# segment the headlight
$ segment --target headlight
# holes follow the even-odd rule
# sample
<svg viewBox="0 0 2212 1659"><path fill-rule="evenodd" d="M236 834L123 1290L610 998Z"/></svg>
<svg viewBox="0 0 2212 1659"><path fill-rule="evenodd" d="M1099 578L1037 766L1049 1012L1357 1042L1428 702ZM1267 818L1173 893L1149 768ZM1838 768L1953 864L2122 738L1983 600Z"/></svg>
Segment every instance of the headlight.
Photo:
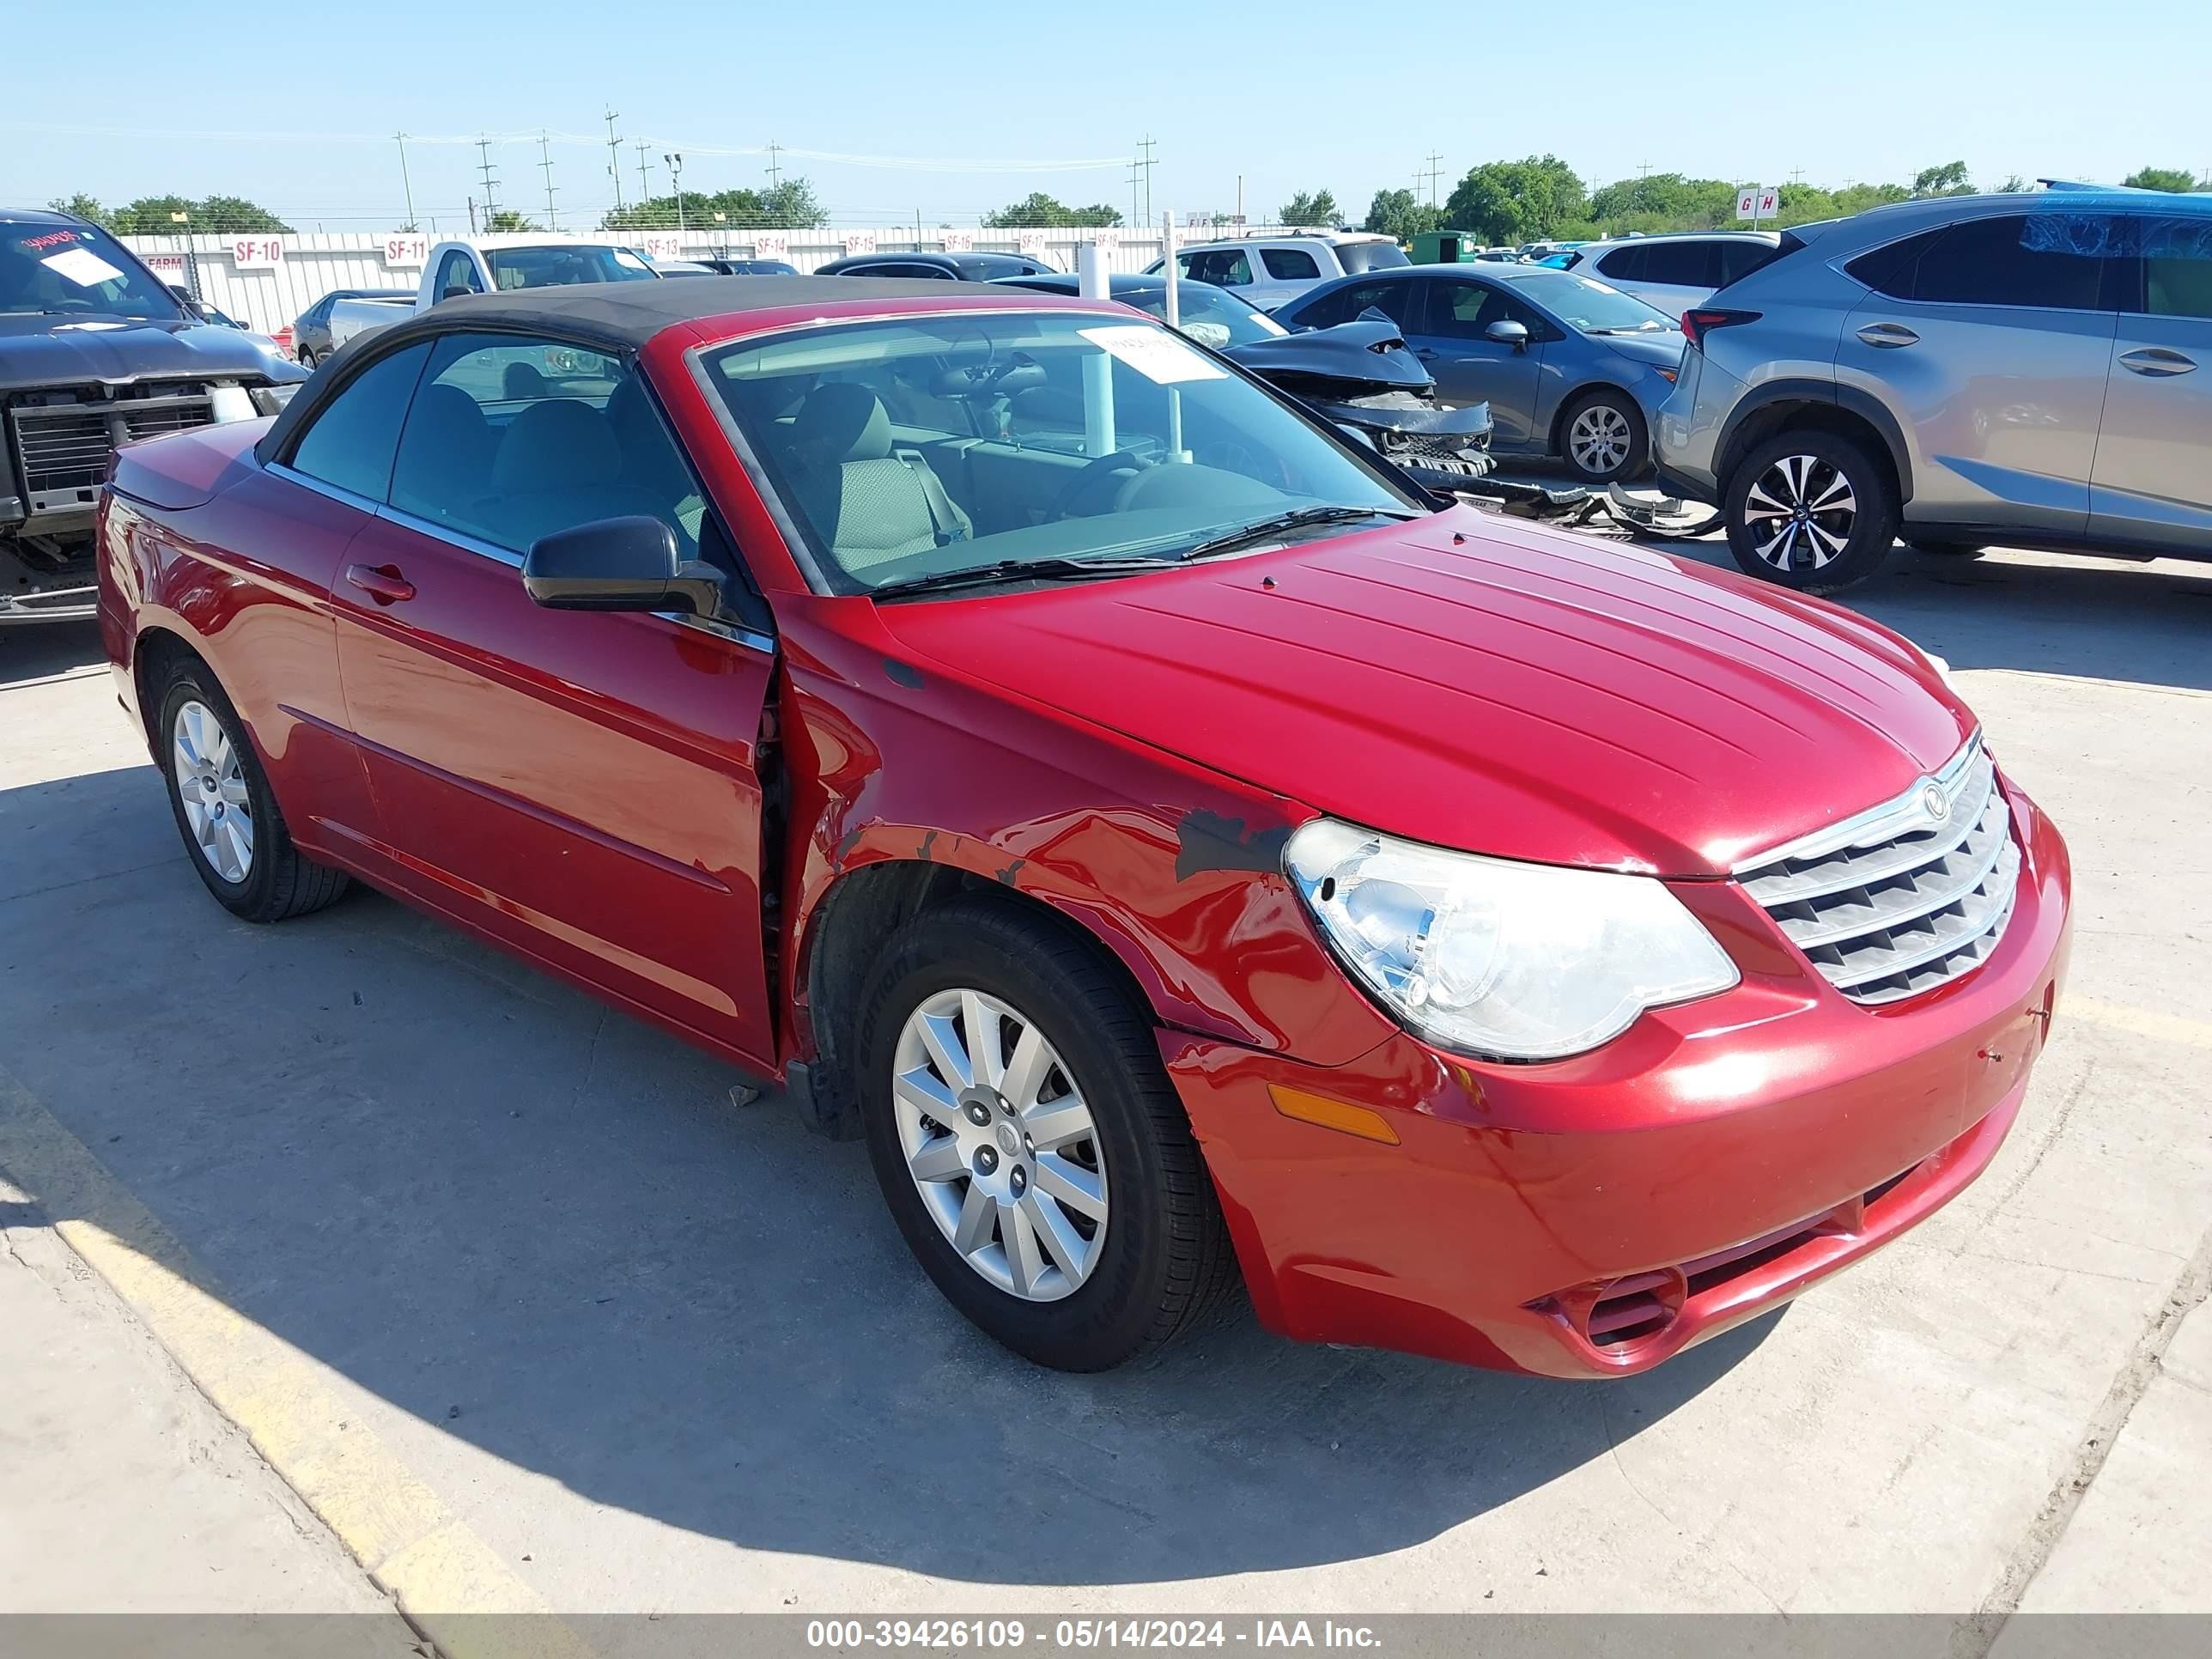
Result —
<svg viewBox="0 0 2212 1659"><path fill-rule="evenodd" d="M304 382L285 382L251 388L251 395L257 412L262 415L276 415L289 403Z"/></svg>
<svg viewBox="0 0 2212 1659"><path fill-rule="evenodd" d="M1644 1009L1718 993L1739 982L1737 968L1709 933L1657 879L1509 861L1438 849L1324 818L1305 824L1289 841L1285 869L1332 945L1353 975L1407 1024L1453 1050L1518 1060L1551 1060L1584 1052L1621 1033Z"/></svg>

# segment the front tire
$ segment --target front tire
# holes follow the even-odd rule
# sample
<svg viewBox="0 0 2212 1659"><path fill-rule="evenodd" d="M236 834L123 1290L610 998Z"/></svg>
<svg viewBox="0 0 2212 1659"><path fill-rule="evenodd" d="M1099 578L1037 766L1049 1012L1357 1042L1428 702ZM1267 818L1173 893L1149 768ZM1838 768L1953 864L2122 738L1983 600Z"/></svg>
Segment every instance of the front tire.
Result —
<svg viewBox="0 0 2212 1659"><path fill-rule="evenodd" d="M917 1260L948 1300L988 1335L1037 1364L1067 1371L1103 1371L1164 1345L1219 1303L1235 1266L1210 1179L1144 1014L1079 938L1000 900L966 897L915 918L891 939L865 989L858 1042L858 1079L872 1163L891 1213Z"/></svg>
<svg viewBox="0 0 2212 1659"><path fill-rule="evenodd" d="M1828 431L1815 429L1784 433L1753 448L1731 471L1724 489L1722 507L1731 554L1746 573L1802 592L1824 594L1850 586L1873 575L1890 555L1898 526L1898 501L1887 477L1857 444Z"/></svg>
<svg viewBox="0 0 2212 1659"><path fill-rule="evenodd" d="M215 898L243 921L266 924L322 908L342 896L349 883L344 873L307 860L295 847L242 721L214 677L198 662L182 661L171 672L160 700L157 732L162 768L175 820L193 869Z"/></svg>
<svg viewBox="0 0 2212 1659"><path fill-rule="evenodd" d="M1575 400L1561 416L1559 448L1579 482L1587 484L1609 483L1641 468L1648 455L1648 434L1643 414L1634 400L1623 392L1602 390L1586 393Z"/></svg>

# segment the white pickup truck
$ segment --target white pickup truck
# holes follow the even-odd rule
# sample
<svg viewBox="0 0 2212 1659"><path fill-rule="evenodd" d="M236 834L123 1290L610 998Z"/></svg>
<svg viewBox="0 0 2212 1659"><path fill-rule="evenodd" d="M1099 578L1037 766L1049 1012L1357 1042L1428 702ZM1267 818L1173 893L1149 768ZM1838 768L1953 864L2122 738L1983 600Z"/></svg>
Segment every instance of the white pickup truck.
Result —
<svg viewBox="0 0 2212 1659"><path fill-rule="evenodd" d="M334 348L354 336L398 321L456 295L552 285L659 279L659 274L637 252L625 246L520 232L475 240L441 241L429 251L416 294L396 293L390 297L340 299L332 302L328 325Z"/></svg>

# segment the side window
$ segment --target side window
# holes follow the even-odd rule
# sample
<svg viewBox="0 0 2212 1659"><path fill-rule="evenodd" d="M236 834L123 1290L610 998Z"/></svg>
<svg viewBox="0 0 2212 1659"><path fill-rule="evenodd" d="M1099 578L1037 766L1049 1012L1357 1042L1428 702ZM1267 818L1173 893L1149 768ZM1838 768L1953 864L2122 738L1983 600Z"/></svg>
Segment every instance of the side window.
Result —
<svg viewBox="0 0 2212 1659"><path fill-rule="evenodd" d="M1248 286L1254 279L1247 253L1243 249L1211 249L1178 256L1183 265L1183 274L1194 279L1224 287Z"/></svg>
<svg viewBox="0 0 2212 1659"><path fill-rule="evenodd" d="M1870 250L1850 260L1844 268L1850 276L1890 298L1911 299L1920 257L1947 234L1942 228Z"/></svg>
<svg viewBox="0 0 2212 1659"><path fill-rule="evenodd" d="M2144 273L2142 311L2155 316L2212 319L2212 218L2171 218L2141 220L2140 231Z"/></svg>
<svg viewBox="0 0 2212 1659"><path fill-rule="evenodd" d="M1650 250L1641 246L1620 248L1608 252L1597 264L1596 272L1603 278L1618 283L1644 280L1647 258Z"/></svg>
<svg viewBox="0 0 2212 1659"><path fill-rule="evenodd" d="M1312 253L1305 250L1268 247L1261 250L1261 258L1268 276L1278 280L1316 279L1322 274Z"/></svg>
<svg viewBox="0 0 2212 1659"><path fill-rule="evenodd" d="M317 413L293 448L289 464L299 472L380 503L386 500L404 418L431 348L424 342L376 361L355 376Z"/></svg>
<svg viewBox="0 0 2212 1659"><path fill-rule="evenodd" d="M1760 241L1729 241L1716 245L1720 264L1718 287L1725 287L1749 275L1780 257L1781 248Z"/></svg>
<svg viewBox="0 0 2212 1659"><path fill-rule="evenodd" d="M428 522L520 554L544 533L597 520L634 515L655 518L674 528L682 556L696 556L706 501L641 378L618 358L553 340L501 334L459 333L437 339L400 439L391 478L391 504Z"/></svg>
<svg viewBox="0 0 2212 1659"><path fill-rule="evenodd" d="M450 289L458 288L470 293L477 293L483 291L472 262L463 250L454 249L447 252L441 259L434 291L434 299L443 299Z"/></svg>
<svg viewBox="0 0 2212 1659"><path fill-rule="evenodd" d="M1328 327L1358 319L1368 308L1379 310L1405 330L1415 326L1418 283L1407 280L1376 281L1348 284L1334 291L1298 313L1297 321L1309 326Z"/></svg>
<svg viewBox="0 0 2212 1659"><path fill-rule="evenodd" d="M2107 216L2051 214L2009 215L1966 222L1949 228L1918 256L1910 297L1920 301L2045 308L2094 309L2099 307L2106 252L2114 240Z"/></svg>
<svg viewBox="0 0 2212 1659"><path fill-rule="evenodd" d="M1671 286L1716 288L1720 284L1717 245L1704 241L1659 242L1642 250L1646 258L1641 281Z"/></svg>
<svg viewBox="0 0 2212 1659"><path fill-rule="evenodd" d="M312 306L303 319L310 327L321 327L325 325L334 302L334 295L326 295Z"/></svg>
<svg viewBox="0 0 2212 1659"><path fill-rule="evenodd" d="M1431 299L1430 331L1468 340L1484 340L1491 325L1502 321L1517 322L1528 330L1531 341L1541 341L1556 334L1538 312L1500 287L1471 282L1449 282L1436 285Z"/></svg>

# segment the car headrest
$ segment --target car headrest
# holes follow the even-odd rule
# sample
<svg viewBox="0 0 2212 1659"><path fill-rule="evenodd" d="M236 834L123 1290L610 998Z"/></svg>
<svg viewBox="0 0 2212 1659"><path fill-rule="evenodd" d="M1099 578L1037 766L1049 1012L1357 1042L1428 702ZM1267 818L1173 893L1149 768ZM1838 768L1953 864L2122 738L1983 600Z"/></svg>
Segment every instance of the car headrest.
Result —
<svg viewBox="0 0 2212 1659"><path fill-rule="evenodd" d="M408 415L408 428L410 437L419 429L428 434L440 444L480 442L489 434L489 423L477 400L451 384L434 383L422 392Z"/></svg>
<svg viewBox="0 0 2212 1659"><path fill-rule="evenodd" d="M507 429L493 465L493 481L500 489L519 492L587 488L614 483L621 471L619 449L604 416L588 404L571 398L538 402L521 413Z"/></svg>
<svg viewBox="0 0 2212 1659"><path fill-rule="evenodd" d="M819 386L808 395L793 422L793 436L827 459L841 462L879 459L890 455L892 444L889 417L879 399L865 386L842 381Z"/></svg>

